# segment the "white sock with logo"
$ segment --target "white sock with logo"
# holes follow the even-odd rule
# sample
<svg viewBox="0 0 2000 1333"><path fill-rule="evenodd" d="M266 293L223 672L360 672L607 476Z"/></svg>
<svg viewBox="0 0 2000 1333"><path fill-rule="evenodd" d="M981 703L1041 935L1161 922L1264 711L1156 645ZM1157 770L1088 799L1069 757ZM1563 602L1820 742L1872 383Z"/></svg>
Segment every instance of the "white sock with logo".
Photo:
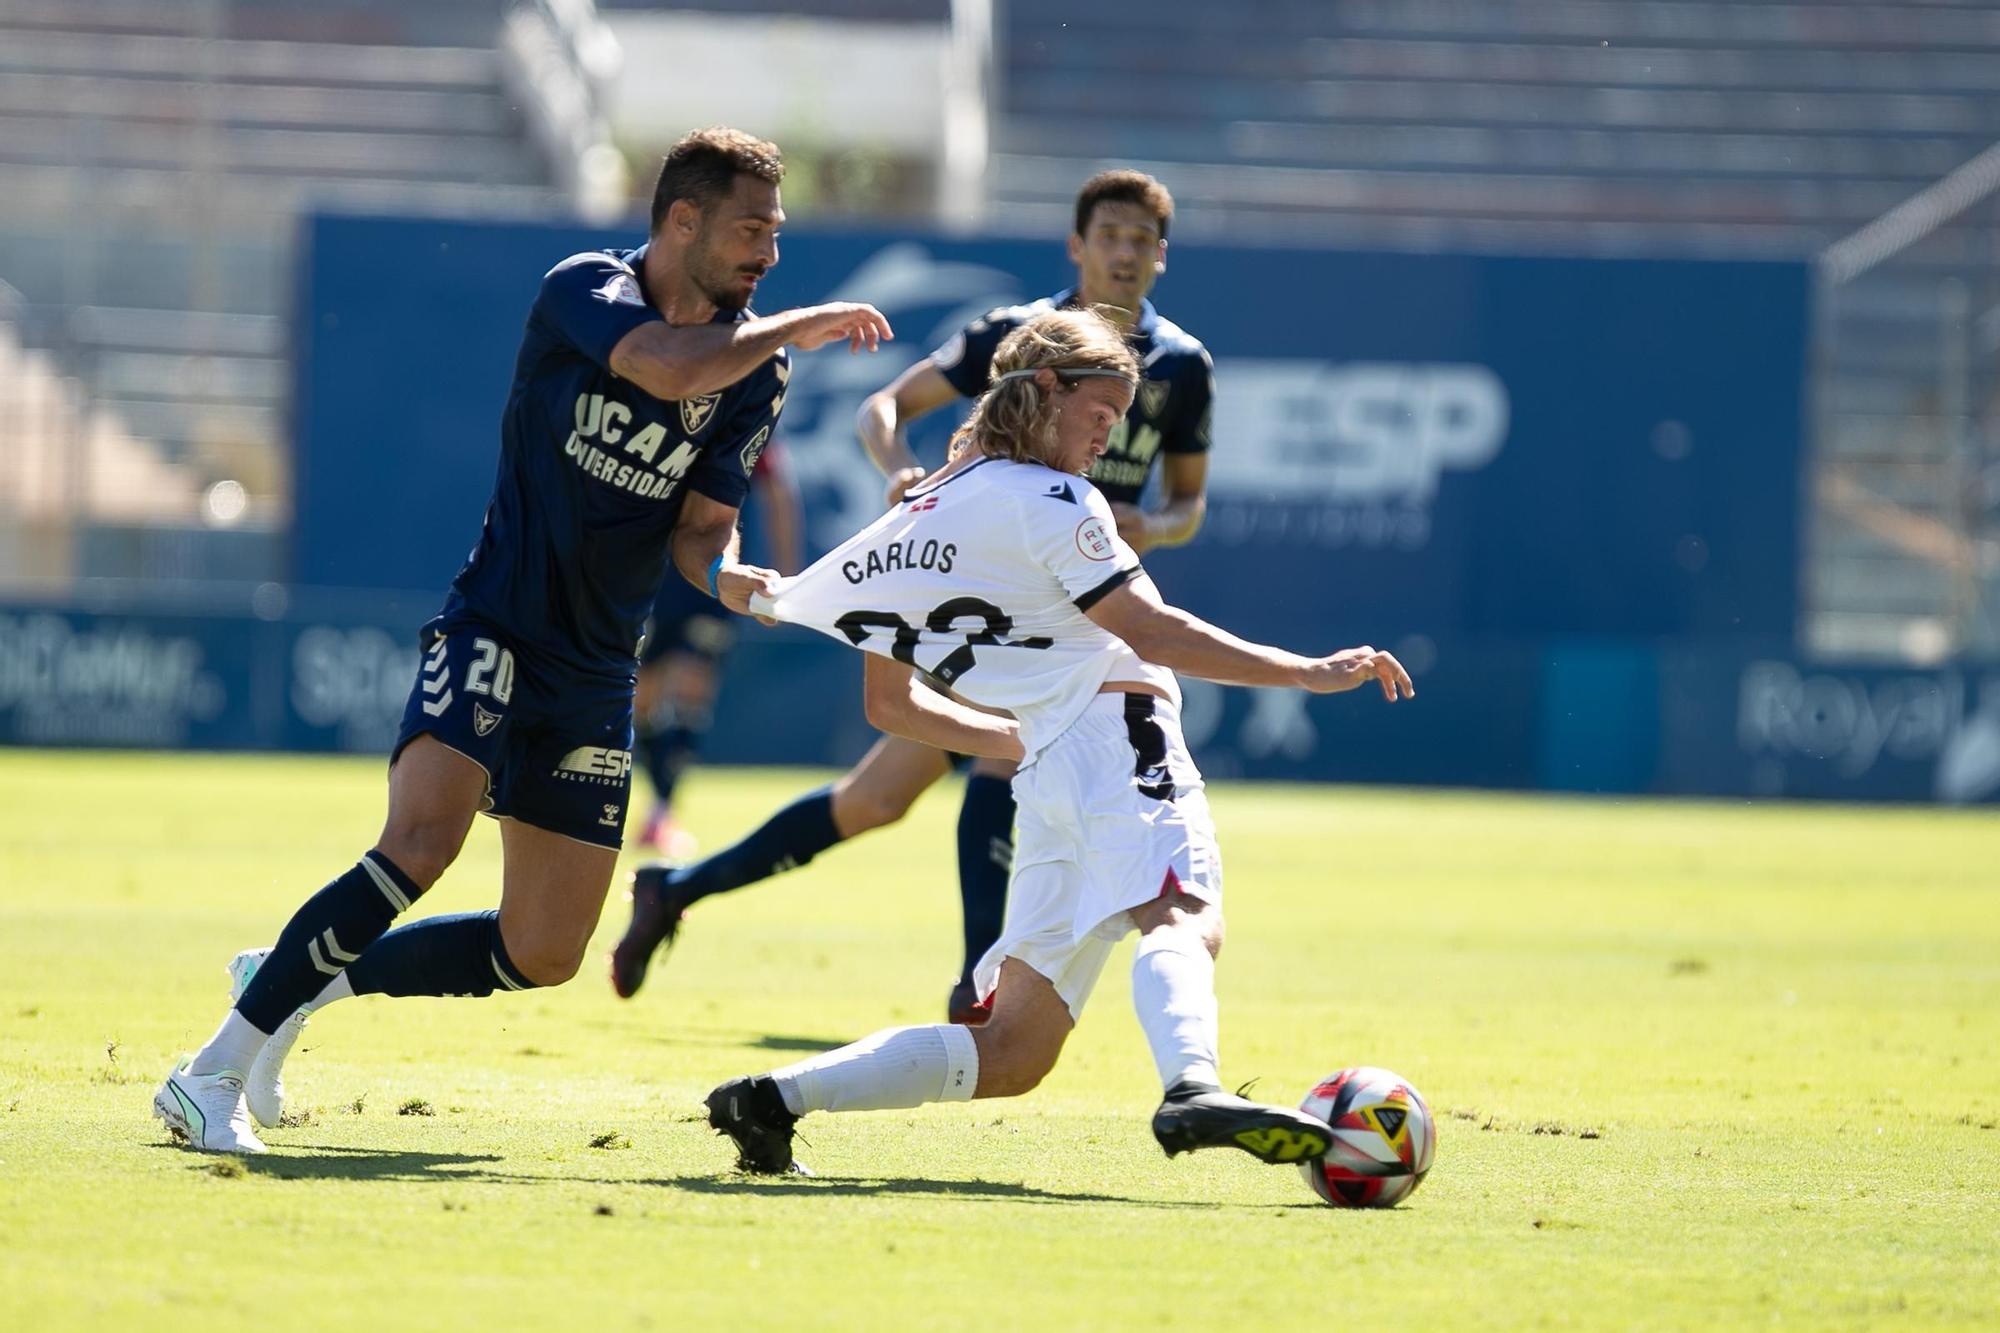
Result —
<svg viewBox="0 0 2000 1333"><path fill-rule="evenodd" d="M1169 1089L1183 1080L1218 1086L1219 1010L1214 988L1215 963L1201 938L1180 930L1157 930L1142 937L1135 951L1132 973L1132 993L1135 1010L1154 1057L1163 1088Z"/></svg>
<svg viewBox="0 0 2000 1333"><path fill-rule="evenodd" d="M796 1116L812 1111L853 1111L908 1108L932 1102L970 1100L977 1086L979 1055L971 1031L960 1024L885 1029L852 1044L772 1072L787 1108Z"/></svg>

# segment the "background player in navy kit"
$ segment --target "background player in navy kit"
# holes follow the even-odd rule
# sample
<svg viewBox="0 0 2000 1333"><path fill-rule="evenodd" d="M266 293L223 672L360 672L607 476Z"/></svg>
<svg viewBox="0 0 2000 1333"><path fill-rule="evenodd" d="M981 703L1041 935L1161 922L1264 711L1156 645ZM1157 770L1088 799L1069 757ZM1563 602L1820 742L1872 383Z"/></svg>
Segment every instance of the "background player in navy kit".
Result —
<svg viewBox="0 0 2000 1333"><path fill-rule="evenodd" d="M424 656L389 771L389 816L373 849L299 908L269 951L249 951L230 966L242 993L214 1036L155 1096L155 1113L201 1150L262 1151L248 1115L273 1124L281 1110L278 1073L307 1008L352 994L472 995L558 984L575 974L618 858L630 778L634 657L643 621L669 573L705 587L738 613L776 575L738 562L736 518L751 470L774 429L790 371L783 347L813 348L838 340L871 349L891 331L868 305L819 306L757 319L745 309L762 274L777 261L782 166L775 146L730 129L689 134L667 154L656 189L648 244L636 250L579 253L549 270L529 315L503 420L498 480L478 543L422 638ZM477 811L501 818L504 872L499 911L437 917L387 929L453 862Z"/></svg>
<svg viewBox="0 0 2000 1333"><path fill-rule="evenodd" d="M693 845L672 817L672 801L680 776L696 758L711 724L722 664L735 641L736 627L732 613L716 599L680 578L665 579L649 620L641 652L635 699L635 757L654 790L653 805L633 843L685 858ZM781 443L774 438L760 454L750 479L769 555L778 573L791 575L803 567L803 516L799 492L784 464Z"/></svg>
<svg viewBox="0 0 2000 1333"><path fill-rule="evenodd" d="M1077 195L1069 254L1078 271L1077 285L1030 305L995 309L864 402L856 425L869 456L889 478L890 505L925 474L905 440L907 424L951 402L986 391L993 354L1007 334L1043 310L1079 306L1095 308L1123 332L1140 360L1142 378L1131 407L1088 477L1111 502L1121 535L1137 552L1184 543L1198 531L1204 512L1213 382L1212 364L1202 344L1156 312L1146 297L1164 268L1173 201L1164 185L1137 171L1107 171L1089 179ZM613 955L613 987L628 998L640 988L654 950L675 935L682 912L693 902L802 864L838 842L901 819L919 796L952 768L952 757L912 740L886 735L841 779L790 804L736 844L688 867L642 866L634 875L632 920ZM998 936L1004 912L1014 819L1010 763L977 758L967 781L958 827L958 857L964 928L962 968L946 1005L952 1022L980 1022L985 1015L971 984L971 970ZM1162 505L1149 511L1139 504L1155 459L1160 458Z"/></svg>

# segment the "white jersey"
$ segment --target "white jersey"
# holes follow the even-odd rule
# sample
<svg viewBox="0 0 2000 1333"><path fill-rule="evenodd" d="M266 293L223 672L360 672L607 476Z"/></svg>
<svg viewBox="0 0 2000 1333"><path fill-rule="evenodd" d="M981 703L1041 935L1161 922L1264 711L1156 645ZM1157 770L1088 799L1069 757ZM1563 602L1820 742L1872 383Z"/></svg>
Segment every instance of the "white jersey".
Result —
<svg viewBox="0 0 2000 1333"><path fill-rule="evenodd" d="M1159 685L1179 701L1172 672L1141 660L1125 642L1095 624L1083 612L1141 571L1137 554L1119 537L1109 504L1087 480L1035 464L986 457L912 489L895 508L798 575L780 582L772 598L753 598L753 609L915 666L967 700L1015 715L1028 763L1078 718L1108 679Z"/></svg>

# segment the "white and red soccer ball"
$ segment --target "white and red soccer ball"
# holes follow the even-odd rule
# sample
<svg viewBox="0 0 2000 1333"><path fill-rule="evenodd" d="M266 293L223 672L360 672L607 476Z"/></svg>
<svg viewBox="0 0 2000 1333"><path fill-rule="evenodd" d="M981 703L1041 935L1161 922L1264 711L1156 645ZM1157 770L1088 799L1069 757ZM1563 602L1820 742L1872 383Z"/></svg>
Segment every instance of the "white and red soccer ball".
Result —
<svg viewBox="0 0 2000 1333"><path fill-rule="evenodd" d="M1436 1144L1435 1123L1426 1103L1412 1085L1394 1073L1375 1067L1355 1067L1339 1070L1316 1085L1301 1104L1300 1110L1325 1122L1333 1129L1333 1143L1323 1158L1299 1163L1307 1182L1324 1202L1339 1207L1392 1207L1413 1193L1432 1165Z"/></svg>

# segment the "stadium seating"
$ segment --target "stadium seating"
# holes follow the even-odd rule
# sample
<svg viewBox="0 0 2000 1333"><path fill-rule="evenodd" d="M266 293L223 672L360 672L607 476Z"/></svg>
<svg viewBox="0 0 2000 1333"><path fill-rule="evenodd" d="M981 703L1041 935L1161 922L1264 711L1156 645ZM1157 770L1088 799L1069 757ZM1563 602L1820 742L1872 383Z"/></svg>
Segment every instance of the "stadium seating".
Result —
<svg viewBox="0 0 2000 1333"><path fill-rule="evenodd" d="M1167 178L1182 206L1181 236L1361 247L1805 258L1876 218L1985 150L2000 128L2000 8L1786 0L1271 0L1251 8L1157 0L1140 21L1114 7L1017 0L998 9L993 216L1008 226L1038 231L1063 226L1077 179L1104 164L1131 163ZM2000 494L1967 503L1967 481L2000 452L2000 422L1976 419L1994 394L1994 321L1982 317L2000 301L2000 210L1990 201L1852 282L1822 284L1816 373L1817 510L1804 582L1813 613L1808 640L1818 648L1896 656L1935 624L1955 624L1958 643L2000 647L2000 623L1968 624L1967 564L2000 563Z"/></svg>
<svg viewBox="0 0 2000 1333"><path fill-rule="evenodd" d="M1622 0L1345 0L1258 5L1253 13L1175 0L1150 5L1142 28L1104 7L1078 7L1059 0L1021 0L1003 7L995 165L999 202L1011 209L1061 207L1081 162L1120 159L1171 165L1192 226L1247 237L1484 246L1802 252L1868 220L1985 147L2000 116L2000 11L1820 3L1627 3ZM1106 44L1122 52L1117 70L1101 68Z"/></svg>
<svg viewBox="0 0 2000 1333"><path fill-rule="evenodd" d="M365 0L312 4L267 0L187 7L112 0L22 0L0 13L0 271L23 298L13 336L41 350L130 436L149 441L158 456L204 478L233 477L251 489L253 521L282 522L287 488L282 447L289 301L296 220L307 207L494 213L539 213L562 202L557 173L536 148L504 91L495 43L501 19L500 0L455 0L412 7ZM191 522L186 487L136 489L125 503L89 512ZM40 439L23 447L61 449L61 439Z"/></svg>

